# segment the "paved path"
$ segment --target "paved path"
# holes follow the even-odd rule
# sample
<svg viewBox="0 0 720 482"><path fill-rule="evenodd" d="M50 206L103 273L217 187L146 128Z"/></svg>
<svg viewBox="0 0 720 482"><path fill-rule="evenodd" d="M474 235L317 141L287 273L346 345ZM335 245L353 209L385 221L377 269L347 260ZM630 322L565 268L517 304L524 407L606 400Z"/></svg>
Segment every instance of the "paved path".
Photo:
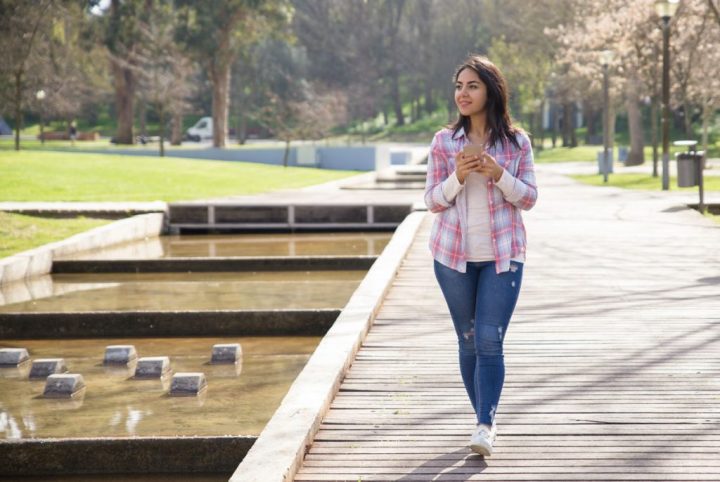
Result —
<svg viewBox="0 0 720 482"><path fill-rule="evenodd" d="M430 256L426 246L433 215L428 214L364 344L345 379L295 480L521 480L526 481L653 480L720 481L720 230L720 226L663 194L584 186L539 165L540 198L534 210L524 213L529 239L528 254L521 294L505 343L507 374L497 419L499 432L494 456L483 459L464 448L474 421L457 369L456 346L447 309L432 272Z"/></svg>

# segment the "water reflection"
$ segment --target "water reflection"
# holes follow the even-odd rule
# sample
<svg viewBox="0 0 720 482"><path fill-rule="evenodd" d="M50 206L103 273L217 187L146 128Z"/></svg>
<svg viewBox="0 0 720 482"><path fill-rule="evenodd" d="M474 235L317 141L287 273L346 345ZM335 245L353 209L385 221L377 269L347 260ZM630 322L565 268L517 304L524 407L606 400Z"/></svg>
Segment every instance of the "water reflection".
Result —
<svg viewBox="0 0 720 482"><path fill-rule="evenodd" d="M33 286L34 280L23 281L21 290L16 289L17 283L2 285L0 291L3 295L0 312L62 312L85 311L140 310L158 311L173 310L268 309L301 309L342 308L348 300L366 274L363 270L343 271L323 271L248 272L234 273L159 273L137 274L131 273L109 274L53 275L49 286L46 279L42 279L43 290L24 289L28 285Z"/></svg>
<svg viewBox="0 0 720 482"><path fill-rule="evenodd" d="M119 244L110 248L85 252L59 259L143 259L177 257L223 257L246 256L299 256L322 255L379 255L392 237L392 232L357 232L341 233L335 232L327 233L318 233L231 234L225 235L172 235L146 239L128 243Z"/></svg>
<svg viewBox="0 0 720 482"><path fill-rule="evenodd" d="M231 339L215 338L170 338L67 340L3 340L0 347L26 347L32 358L59 357L65 358L69 371L83 375L87 388L81 400L42 399L44 381L13 378L0 378L0 438L9 439L36 438L122 436L171 436L258 435L273 413L319 341L321 337L239 337ZM105 345L120 344L134 344L140 356L166 355L170 357L172 372L205 372L209 388L199 397L170 397L167 393L170 385L161 380L131 380L123 373L110 373L102 363ZM235 365L209 365L213 343L241 343L243 352L242 370Z"/></svg>

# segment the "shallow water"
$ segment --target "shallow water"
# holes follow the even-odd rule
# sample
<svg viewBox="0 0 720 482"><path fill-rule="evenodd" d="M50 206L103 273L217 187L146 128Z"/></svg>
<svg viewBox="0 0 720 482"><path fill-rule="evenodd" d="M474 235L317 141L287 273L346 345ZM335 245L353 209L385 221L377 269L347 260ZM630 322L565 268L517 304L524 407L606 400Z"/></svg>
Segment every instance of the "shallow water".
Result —
<svg viewBox="0 0 720 482"><path fill-rule="evenodd" d="M162 310L296 309L342 308L366 274L364 270L341 271L322 271L245 272L235 273L161 273L135 274L131 273L107 274L53 275L0 287L0 312L44 312Z"/></svg>
<svg viewBox="0 0 720 482"><path fill-rule="evenodd" d="M82 373L86 386L84 396L76 400L57 400L41 398L45 381L29 380L15 369L0 369L0 438L12 439L70 437L258 435L280 403L292 383L319 342L321 337L236 337L232 338L163 338L64 340L0 340L0 348L24 347L29 351L31 359L64 357L69 373ZM209 386L202 397L168 397L170 377L165 380L133 380L133 368L112 369L102 365L105 345L134 344L139 356L169 356L173 372L204 372ZM243 351L242 363L237 365L209 365L212 347L216 343L240 343Z"/></svg>
<svg viewBox="0 0 720 482"><path fill-rule="evenodd" d="M82 475L58 476L16 477L8 478L0 477L0 482L108 482L198 482L227 482L232 474L166 474L136 475L132 474L124 475Z"/></svg>
<svg viewBox="0 0 720 482"><path fill-rule="evenodd" d="M141 259L183 257L223 257L246 256L299 256L322 255L379 255L392 237L392 232L331 232L329 233L288 233L254 234L202 235L177 235L157 237L118 245L106 249L89 251L59 259Z"/></svg>

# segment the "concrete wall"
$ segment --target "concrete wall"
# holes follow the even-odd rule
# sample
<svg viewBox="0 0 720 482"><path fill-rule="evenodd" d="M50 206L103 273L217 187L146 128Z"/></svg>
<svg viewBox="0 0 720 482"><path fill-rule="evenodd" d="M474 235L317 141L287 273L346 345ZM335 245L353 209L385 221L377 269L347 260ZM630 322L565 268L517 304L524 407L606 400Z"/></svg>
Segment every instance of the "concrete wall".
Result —
<svg viewBox="0 0 720 482"><path fill-rule="evenodd" d="M385 168L391 165L391 156L389 147L380 145L356 146L315 146L306 144L299 146L292 146L289 151L288 160L288 166L297 166L316 167L326 169L371 171ZM240 148L166 149L166 155L170 157L212 160L252 162L273 165L283 165L284 147L272 147L270 148ZM85 149L81 152L143 156L158 156L158 151L154 149L122 149L100 150ZM403 158L402 153L395 153L393 164L400 163ZM298 157L298 150L305 151ZM314 162L311 161L314 151Z"/></svg>
<svg viewBox="0 0 720 482"><path fill-rule="evenodd" d="M99 248L113 244L160 235L164 228L165 213L151 213L131 217L86 231L57 242L51 243L4 258L0 260L0 284L21 280L50 273L54 259L61 256L65 256L82 251Z"/></svg>

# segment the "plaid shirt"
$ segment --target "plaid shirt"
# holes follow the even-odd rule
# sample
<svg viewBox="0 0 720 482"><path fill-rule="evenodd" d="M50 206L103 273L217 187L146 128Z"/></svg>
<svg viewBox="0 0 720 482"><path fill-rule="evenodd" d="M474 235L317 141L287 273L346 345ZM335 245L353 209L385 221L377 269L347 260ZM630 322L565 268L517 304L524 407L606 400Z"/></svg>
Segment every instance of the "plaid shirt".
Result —
<svg viewBox="0 0 720 482"><path fill-rule="evenodd" d="M492 240L498 274L510 270L510 259L526 253L526 233L520 210L530 210L536 204L537 190L533 160L533 154L529 138L524 134L519 134L520 151L509 142L505 146L500 140L493 146L486 146L486 150L505 171L498 182L488 179L488 202L490 214ZM464 188L451 202L446 199L442 188L444 183L455 170L455 156L470 142L462 128L453 136L451 129L446 128L436 132L430 147L424 201L430 212L437 213L430 235L429 246L433 256L440 263L461 272L466 272L465 242L468 230L467 215L467 199Z"/></svg>

